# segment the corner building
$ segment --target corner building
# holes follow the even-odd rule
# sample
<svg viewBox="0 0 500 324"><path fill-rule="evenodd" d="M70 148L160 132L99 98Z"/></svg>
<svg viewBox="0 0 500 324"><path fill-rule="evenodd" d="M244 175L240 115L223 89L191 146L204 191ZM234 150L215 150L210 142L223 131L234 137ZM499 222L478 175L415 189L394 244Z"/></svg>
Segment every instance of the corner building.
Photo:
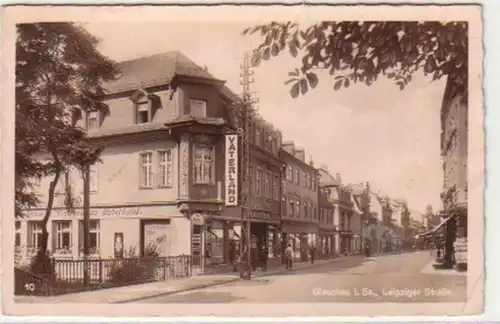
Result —
<svg viewBox="0 0 500 324"><path fill-rule="evenodd" d="M238 228L241 218L237 207L225 207L225 134L235 132L232 110L234 95L224 86L225 82L216 78L179 52L174 51L118 63L120 72L114 80L103 85L107 92L103 100L103 109L80 116L78 125L86 129L91 142L105 146L101 156L102 163L97 163L91 167L90 193L90 243L93 258L103 258L144 254L151 244L157 245L161 256L190 255L205 259L207 264L227 261L238 243ZM70 169L57 186L52 215L48 225L50 255L62 259L77 259L83 256L82 180L79 171ZM45 179L38 185L42 202L39 207L27 210L28 218L16 222L16 250L22 258L33 254L39 245L41 236L40 222L43 217L50 179ZM278 190L273 190L274 197L262 195L262 204L274 202L274 215L266 205L256 205L253 219L265 224L279 224L279 203ZM64 190L71 187L75 198L75 213L66 213L64 206ZM273 173L276 177L273 183L279 183L281 163L275 158ZM268 169L263 168L264 180L262 188L267 184ZM278 151L276 142L274 150L277 157Z"/></svg>

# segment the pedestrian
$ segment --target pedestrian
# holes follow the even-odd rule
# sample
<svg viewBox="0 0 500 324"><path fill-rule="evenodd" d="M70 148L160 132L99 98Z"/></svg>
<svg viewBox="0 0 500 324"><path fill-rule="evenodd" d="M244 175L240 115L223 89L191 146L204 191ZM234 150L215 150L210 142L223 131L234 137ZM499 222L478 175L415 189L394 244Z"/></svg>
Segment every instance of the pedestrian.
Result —
<svg viewBox="0 0 500 324"><path fill-rule="evenodd" d="M261 258L260 256L261 262L261 267L263 271L267 271L267 266L268 256L269 252L267 246L263 246L261 250Z"/></svg>
<svg viewBox="0 0 500 324"><path fill-rule="evenodd" d="M285 250L286 268L287 269L292 269L292 268L293 250L291 246L291 244L289 244L287 248Z"/></svg>
<svg viewBox="0 0 500 324"><path fill-rule="evenodd" d="M310 247L310 256L311 264L314 264L315 257L316 251L316 249L313 243Z"/></svg>

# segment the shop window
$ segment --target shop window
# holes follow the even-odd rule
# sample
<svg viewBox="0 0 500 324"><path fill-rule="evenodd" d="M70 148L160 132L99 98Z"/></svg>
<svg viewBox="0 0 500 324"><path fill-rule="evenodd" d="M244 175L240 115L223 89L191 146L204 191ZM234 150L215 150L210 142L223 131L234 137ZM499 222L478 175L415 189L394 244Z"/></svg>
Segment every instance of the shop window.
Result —
<svg viewBox="0 0 500 324"><path fill-rule="evenodd" d="M37 251L42 245L42 223L39 221L29 221L28 224L28 248L31 250Z"/></svg>
<svg viewBox="0 0 500 324"><path fill-rule="evenodd" d="M195 100L191 99L190 102L190 115L194 117L201 118L205 118L207 115L207 110L206 112L207 105L206 101L200 100Z"/></svg>
<svg viewBox="0 0 500 324"><path fill-rule="evenodd" d="M214 164L214 153L215 151L213 146L206 146L196 145L194 149L194 177L195 183L200 184L215 184L214 171L215 173Z"/></svg>
<svg viewBox="0 0 500 324"><path fill-rule="evenodd" d="M53 221L53 234L54 232L53 240L53 247L54 253L59 254L71 254L72 238L72 234L71 221Z"/></svg>
<svg viewBox="0 0 500 324"><path fill-rule="evenodd" d="M152 161L153 153L151 152L145 152L140 154L140 187L143 188L151 188L153 185L153 172L152 168L153 166Z"/></svg>
<svg viewBox="0 0 500 324"><path fill-rule="evenodd" d="M99 220L89 220L89 254L92 256L99 256L100 238L100 225ZM80 256L83 256L84 241L84 224L81 219L79 222L79 252Z"/></svg>
<svg viewBox="0 0 500 324"><path fill-rule="evenodd" d="M159 151L158 154L159 179L159 186L164 187L172 187L172 183L173 179L172 170L173 166L172 159L172 150L168 149L170 150Z"/></svg>

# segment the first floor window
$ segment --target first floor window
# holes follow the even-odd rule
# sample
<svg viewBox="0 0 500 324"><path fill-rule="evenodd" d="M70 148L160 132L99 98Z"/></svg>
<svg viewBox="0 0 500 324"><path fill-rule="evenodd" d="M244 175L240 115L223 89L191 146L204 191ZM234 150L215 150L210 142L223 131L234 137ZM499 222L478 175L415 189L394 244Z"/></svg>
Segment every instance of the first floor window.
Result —
<svg viewBox="0 0 500 324"><path fill-rule="evenodd" d="M140 187L147 188L153 187L152 186L153 173L152 166L152 155L154 155L150 152L146 152L148 153L141 153L140 156Z"/></svg>
<svg viewBox="0 0 500 324"><path fill-rule="evenodd" d="M298 199L295 204L295 215L296 217L300 217L300 202Z"/></svg>
<svg viewBox="0 0 500 324"><path fill-rule="evenodd" d="M268 171L265 175L265 182L264 186L265 197L267 198L271 198L271 185L270 181L271 175Z"/></svg>
<svg viewBox="0 0 500 324"><path fill-rule="evenodd" d="M42 223L39 221L29 221L28 224L28 246L29 248L38 250L42 245Z"/></svg>
<svg viewBox="0 0 500 324"><path fill-rule="evenodd" d="M209 147L199 146L195 147L194 160L194 174L195 182L201 184L211 184L215 182L214 175L214 146Z"/></svg>
<svg viewBox="0 0 500 324"><path fill-rule="evenodd" d="M200 118L204 118L207 117L206 108L206 101L199 100L195 100L191 99L190 102L190 112L191 116Z"/></svg>
<svg viewBox="0 0 500 324"><path fill-rule="evenodd" d="M293 199L289 198L289 202L288 206L289 206L288 214L291 216L295 215L294 214L294 203Z"/></svg>
<svg viewBox="0 0 500 324"><path fill-rule="evenodd" d="M166 151L162 151L158 152L158 156L160 183L159 181L160 186L167 187L171 187L172 185L172 151L170 150L164 150Z"/></svg>
<svg viewBox="0 0 500 324"><path fill-rule="evenodd" d="M274 176L273 179L273 196L274 200L279 201L280 192L279 191L279 178L278 176Z"/></svg>
<svg viewBox="0 0 500 324"><path fill-rule="evenodd" d="M97 192L98 190L98 167L97 163L93 163L95 164L90 165L89 170L89 183L90 191L93 192Z"/></svg>
<svg viewBox="0 0 500 324"><path fill-rule="evenodd" d="M99 254L100 238L100 227L99 220L90 220L89 225L89 254L94 255ZM83 253L84 243L84 226L83 221L79 221L79 249L81 254Z"/></svg>
<svg viewBox="0 0 500 324"><path fill-rule="evenodd" d="M15 246L16 248L21 247L21 223L20 221L16 221L15 224Z"/></svg>
<svg viewBox="0 0 500 324"><path fill-rule="evenodd" d="M54 221L54 252L63 251L70 251L72 242L71 241L71 221Z"/></svg>
<svg viewBox="0 0 500 324"><path fill-rule="evenodd" d="M255 180L256 178L255 185L255 192L256 196L260 196L261 194L262 182L261 175L262 173L260 169L256 169Z"/></svg>
<svg viewBox="0 0 500 324"><path fill-rule="evenodd" d="M293 168L290 164L287 168L287 180L291 181L292 183L293 179Z"/></svg>
<svg viewBox="0 0 500 324"><path fill-rule="evenodd" d="M297 167L295 170L295 181L298 186L300 183L300 171Z"/></svg>

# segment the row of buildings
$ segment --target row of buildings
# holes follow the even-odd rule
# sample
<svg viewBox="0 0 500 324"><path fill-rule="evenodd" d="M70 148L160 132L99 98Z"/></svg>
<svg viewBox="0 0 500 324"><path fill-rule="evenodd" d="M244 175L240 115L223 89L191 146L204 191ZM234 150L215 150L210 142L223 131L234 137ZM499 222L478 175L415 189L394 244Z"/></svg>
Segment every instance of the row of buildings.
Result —
<svg viewBox="0 0 500 324"><path fill-rule="evenodd" d="M225 84L182 54L174 51L119 63L120 72L113 81L107 83L103 109L81 115L77 125L87 130L90 142L104 146L100 162L92 166L90 172L90 244L92 257L109 258L147 254L152 247L161 255L198 255L213 263L227 262L237 253L248 218L242 220L242 209L238 186L243 163L238 163L239 145L231 146L228 136L234 136L239 115L234 107L238 98ZM284 142L280 131L256 115L250 127L249 209L250 231L256 245L268 247L270 256L279 256L285 244L292 244L300 257L306 258L308 247L313 243L321 255L361 252L363 246L369 246L373 253L402 248L414 235L406 202L395 200L373 193L368 182L354 185L343 183L340 174L331 175L327 167L319 167L306 160L306 152L290 142ZM50 253L56 258L79 259L83 251L82 177L79 170L69 169L57 186L52 214L49 223ZM41 242L40 222L43 217L50 179L43 179L37 184L42 204L25 212L27 217L15 222L16 249L21 259L29 257ZM66 187L72 187L76 210L69 214L64 206Z"/></svg>

